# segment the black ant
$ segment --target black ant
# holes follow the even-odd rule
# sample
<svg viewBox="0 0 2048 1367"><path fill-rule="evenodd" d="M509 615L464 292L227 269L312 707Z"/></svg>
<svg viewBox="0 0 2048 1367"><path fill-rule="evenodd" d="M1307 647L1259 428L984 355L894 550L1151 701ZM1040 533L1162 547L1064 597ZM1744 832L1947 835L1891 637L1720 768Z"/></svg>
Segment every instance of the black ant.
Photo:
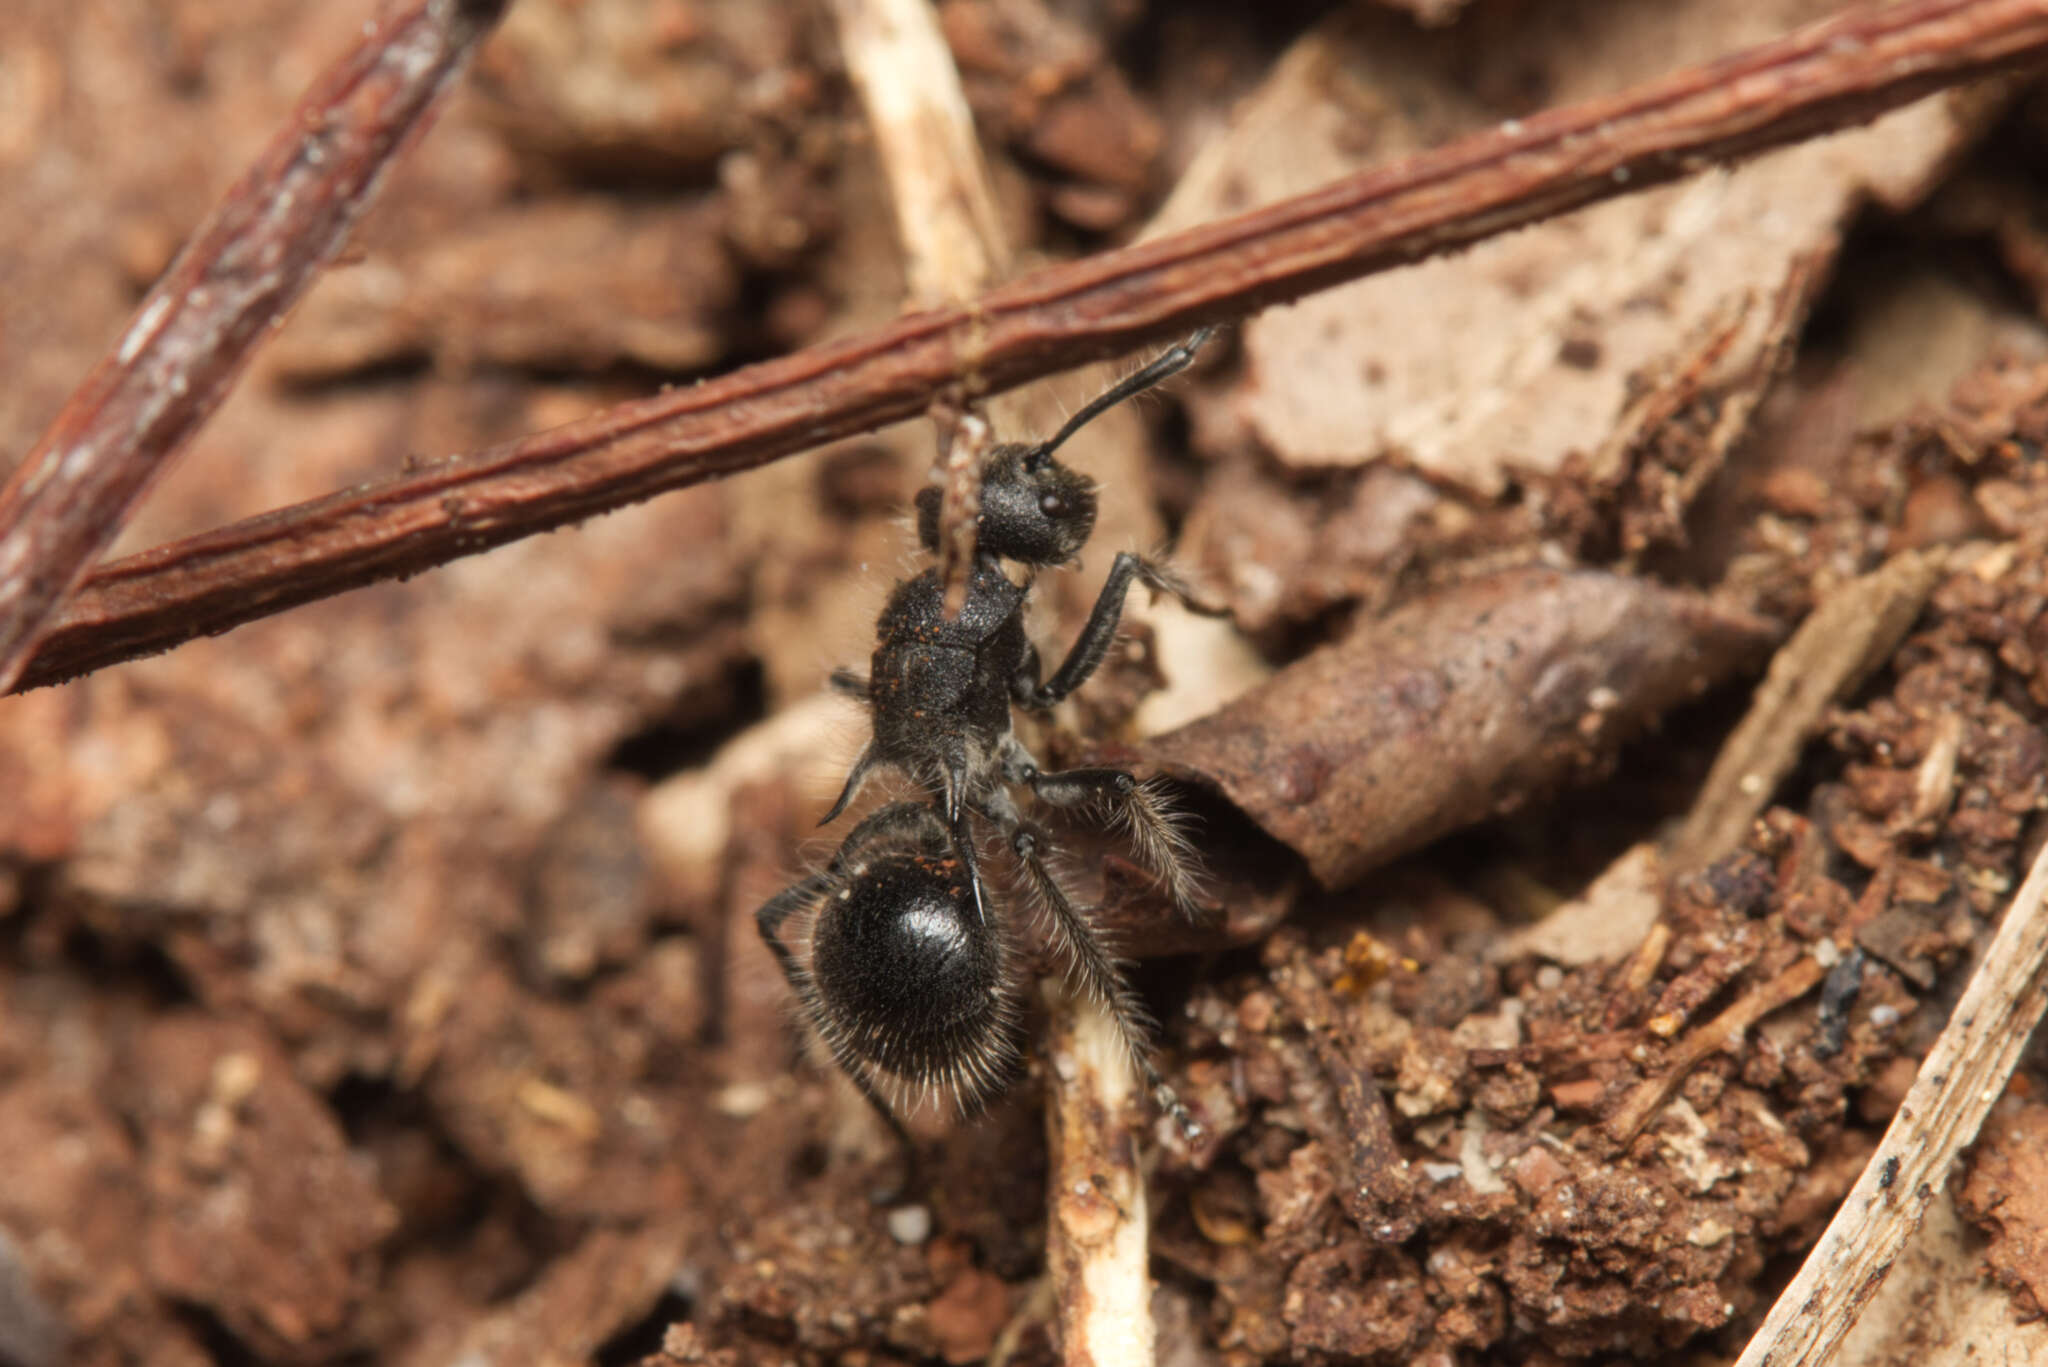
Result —
<svg viewBox="0 0 2048 1367"><path fill-rule="evenodd" d="M978 867L973 817L989 822L1008 842L1029 891L1049 913L1054 943L1081 988L1105 1006L1158 1103L1191 1135L1196 1127L1148 1058L1146 1013L1089 918L1074 906L1044 862L1049 842L1020 813L1008 789L1019 784L1055 808L1104 807L1127 826L1139 854L1183 913L1196 916L1196 884L1185 839L1154 789L1116 767L1045 772L1012 731L1012 705L1043 712L1059 704L1095 672L1112 644L1133 581L1192 604L1188 590L1164 568L1121 551L1076 643L1049 679L1023 625L1031 581L1014 582L1003 562L1037 569L1073 565L1093 530L1097 509L1094 481L1054 459L1054 450L1097 415L1188 367L1213 330L1203 328L1085 406L1044 443L995 445L984 458L976 547L964 600L951 618L937 567L898 584L879 617L870 678L836 672L834 685L869 706L874 732L821 825L836 819L880 767L903 770L929 797L885 806L858 824L825 868L763 904L756 919L813 1027L842 1068L898 1135L904 1134L883 1093L906 1087L951 1096L962 1115L975 1115L1010 1083L1018 1066L1020 976L1010 930ZM916 499L918 536L927 553L939 549L939 490L928 486ZM801 960L780 937L785 921L810 910L809 954Z"/></svg>

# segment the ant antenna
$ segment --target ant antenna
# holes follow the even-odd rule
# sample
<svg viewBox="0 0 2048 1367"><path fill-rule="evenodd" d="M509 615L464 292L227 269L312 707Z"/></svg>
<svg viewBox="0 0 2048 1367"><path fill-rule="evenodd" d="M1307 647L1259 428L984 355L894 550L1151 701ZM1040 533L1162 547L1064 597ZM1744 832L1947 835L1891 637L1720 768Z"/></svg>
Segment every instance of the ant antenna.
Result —
<svg viewBox="0 0 2048 1367"><path fill-rule="evenodd" d="M1201 328L1113 386L1079 410L1048 440L1038 446L1032 454L1038 456L1048 456L1077 431L1104 411L1184 370L1192 363L1200 349L1218 330L1215 324Z"/></svg>

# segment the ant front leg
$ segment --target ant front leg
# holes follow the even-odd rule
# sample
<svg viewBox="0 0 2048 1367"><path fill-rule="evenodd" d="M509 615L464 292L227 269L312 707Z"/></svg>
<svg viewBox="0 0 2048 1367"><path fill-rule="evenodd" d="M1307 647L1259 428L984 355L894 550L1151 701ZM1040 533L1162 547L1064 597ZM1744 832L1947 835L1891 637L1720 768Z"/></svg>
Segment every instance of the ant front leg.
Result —
<svg viewBox="0 0 2048 1367"><path fill-rule="evenodd" d="M1066 698L1096 671L1112 646L1132 581L1142 581L1156 593L1170 593L1194 611L1206 611L1194 604L1190 588L1170 571L1131 552L1118 552L1108 577L1077 640L1053 677L1040 684L1036 679L1038 663L1035 652L1026 657L1024 670L1013 684L1013 697L1023 706L1046 711Z"/></svg>

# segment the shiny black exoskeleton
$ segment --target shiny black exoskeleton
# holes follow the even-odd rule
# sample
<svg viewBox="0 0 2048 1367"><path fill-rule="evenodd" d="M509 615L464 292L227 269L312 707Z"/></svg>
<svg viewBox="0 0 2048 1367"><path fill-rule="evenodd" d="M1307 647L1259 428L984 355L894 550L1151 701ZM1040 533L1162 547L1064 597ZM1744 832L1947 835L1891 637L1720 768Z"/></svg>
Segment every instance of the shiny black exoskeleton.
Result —
<svg viewBox="0 0 2048 1367"><path fill-rule="evenodd" d="M1210 333L1205 328L1088 404L1044 444L999 444L984 458L975 554L960 610L948 617L940 572L934 567L896 586L879 618L870 676L835 675L835 684L868 705L874 730L823 825L842 814L876 770L895 767L927 793L929 801L891 803L857 825L826 869L768 901L756 918L813 1026L843 1069L894 1126L884 1094L902 1088L950 1095L964 1113L974 1113L1007 1084L1017 1062L1018 987L1005 911L988 890L978 862L976 820L986 822L1006 839L1028 893L1047 914L1056 944L1080 986L1107 1007L1156 1097L1186 1127L1192 1124L1149 1062L1144 1011L1087 915L1073 905L1047 867L1045 835L1022 816L1009 791L1019 785L1052 807L1101 807L1126 826L1142 860L1158 874L1176 905L1193 914L1196 892L1186 844L1157 792L1120 768L1044 771L1012 731L1012 706L1050 710L1088 679L1107 656L1133 581L1187 599L1186 590L1164 569L1126 551L1119 555L1078 639L1049 679L1023 624L1031 583L1013 580L1004 565L1013 561L1029 573L1074 562L1093 530L1097 509L1094 483L1053 456L1064 440L1102 411L1186 368ZM929 553L939 548L939 491L927 488L917 499L919 539ZM787 920L809 910L808 955L798 955L781 938Z"/></svg>
<svg viewBox="0 0 2048 1367"><path fill-rule="evenodd" d="M904 1084L977 1102L1000 1091L1016 1072L1017 996L1013 952L1005 926L983 922L968 890L966 867L954 851L950 834L930 804L900 801L879 809L856 826L824 870L773 897L757 914L764 935L801 1002L807 1018L838 1064L872 1101ZM786 917L808 909L814 912L808 961L799 961L776 933Z"/></svg>

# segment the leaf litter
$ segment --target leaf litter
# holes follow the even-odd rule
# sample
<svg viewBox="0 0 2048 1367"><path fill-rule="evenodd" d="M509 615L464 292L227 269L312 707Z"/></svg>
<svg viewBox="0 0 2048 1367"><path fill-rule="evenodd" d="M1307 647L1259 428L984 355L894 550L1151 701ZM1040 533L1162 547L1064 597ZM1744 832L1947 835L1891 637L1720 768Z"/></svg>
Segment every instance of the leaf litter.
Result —
<svg viewBox="0 0 2048 1367"><path fill-rule="evenodd" d="M1188 776L1227 918L1207 957L1146 966L1172 1079L1206 1126L1198 1144L1148 1129L1161 1348L1195 1362L1609 1358L1735 1344L1852 1181L2034 844L2047 792L2047 381L2032 294L1986 286L1986 252L2025 275L2025 110L1964 159L2001 100L1930 101L1873 126L1268 314L1180 393L1189 421L1131 425L1115 478L1129 536L1179 528L1178 558L1234 611L1241 639L1139 629L1105 671L1095 712L1043 738L1051 756L1141 758ZM857 738L813 694L902 562L901 509L930 453L888 434L37 694L0 711L0 1115L0 1307L16 1306L0 1354L86 1361L406 1361L1048 1360L1038 1081L967 1129L923 1120L922 1221L875 1209L866 1191L889 1155L791 1036L751 911L805 857L824 747ZM129 534L138 545L591 409L645 382L797 343L902 293L827 30L766 6L531 3L399 176L356 264L311 299ZM1427 33L1394 14L1258 28L1211 71L1117 60L1188 16L1005 0L942 6L1022 243L1070 252L1154 210L1193 217L1782 30L1814 9L1434 7ZM32 2L10 59L29 95L0 130L13 379L0 424L20 451L245 152L205 130L269 127L350 21L276 1L238 18L198 0L112 30L88 58L154 147L60 123L42 90L74 40L70 10ZM1940 552L1921 610L1778 742L1753 808L1698 862L1669 847L1777 639L1897 555ZM1903 1271L1957 1299L1956 1325L2025 1346L2002 1291L1976 1283L1976 1228L2001 1286L2036 1297L2045 1223L2024 1196L2041 1123L2031 1062ZM1994 188L1999 217L1908 213L1911 238L1845 235L1861 203L1903 213L1951 173ZM1108 856L1087 861L1134 953L1179 951L1145 882ZM1453 737L1376 698L1401 678L1470 710ZM1343 748L1314 785L1249 749L1257 734ZM1132 719L1213 675L1241 681L1161 729ZM1395 820L1330 798L1372 774L1405 800ZM1588 950L1565 926L1625 912L1641 930ZM1203 104L1222 136L1198 153L1170 118ZM561 272L533 268L562 230L592 244ZM1264 84L1233 118L1220 96L1249 67ZM758 723L787 733L741 758L725 747Z"/></svg>

